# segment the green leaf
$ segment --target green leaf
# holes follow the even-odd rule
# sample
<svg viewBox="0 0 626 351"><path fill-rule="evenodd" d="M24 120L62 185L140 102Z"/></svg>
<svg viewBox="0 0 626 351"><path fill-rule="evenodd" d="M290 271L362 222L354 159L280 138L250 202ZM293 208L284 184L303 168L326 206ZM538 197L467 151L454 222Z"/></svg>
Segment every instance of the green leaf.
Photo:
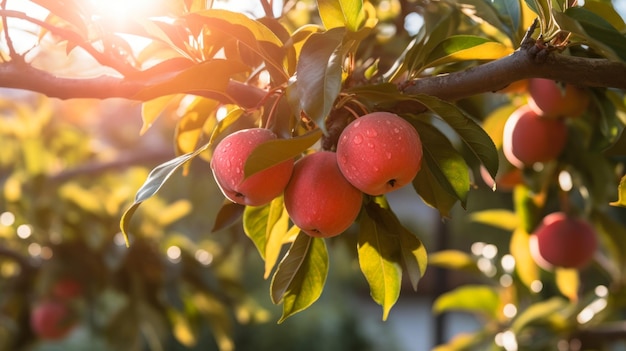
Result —
<svg viewBox="0 0 626 351"><path fill-rule="evenodd" d="M476 260L472 256L465 252L458 250L454 250L444 250L432 253L429 256L428 264L448 269L468 271L475 273L479 273L480 271L477 266Z"/></svg>
<svg viewBox="0 0 626 351"><path fill-rule="evenodd" d="M373 300L383 308L383 320L386 320L391 309L399 297L401 285L402 270L401 263L401 247L399 233L395 231L392 217L375 202L371 202L366 205L366 212L361 216L358 240L358 257L360 268L368 283Z"/></svg>
<svg viewBox="0 0 626 351"><path fill-rule="evenodd" d="M210 144L208 142L206 145L193 152L177 157L158 166L151 171L146 180L136 194L134 202L124 213L121 218L120 225L121 230L125 238L127 247L129 244L128 236L129 230L130 220L137 209L142 202L155 195L174 172L208 148Z"/></svg>
<svg viewBox="0 0 626 351"><path fill-rule="evenodd" d="M475 222L484 224L512 232L514 230L519 226L519 219L516 213L506 209L490 209L475 212L469 215L469 219Z"/></svg>
<svg viewBox="0 0 626 351"><path fill-rule="evenodd" d="M245 209L245 206L235 203L234 203L229 200L225 200L223 204L218 212L211 232L215 232L227 228L233 224L241 218Z"/></svg>
<svg viewBox="0 0 626 351"><path fill-rule="evenodd" d="M426 204L438 210L442 217L450 217L450 211L459 199L442 186L439 180L440 175L435 175L431 169L429 163L425 157L426 162L422 162L422 166L416 177L413 179L412 184L418 194Z"/></svg>
<svg viewBox="0 0 626 351"><path fill-rule="evenodd" d="M244 173L247 178L257 172L261 171L274 165L296 157L316 143L321 138L322 134L321 129L316 129L302 136L286 139L276 139L265 142L255 148L246 161L244 169Z"/></svg>
<svg viewBox="0 0 626 351"><path fill-rule="evenodd" d="M301 232L291 246L289 250L279 265L273 277L271 284L271 297L274 304L283 302L283 313L278 323L282 323L288 317L307 308L318 299L322 292L328 272L329 263L327 249L324 239L311 237Z"/></svg>
<svg viewBox="0 0 626 351"><path fill-rule="evenodd" d="M189 152L196 149L199 143L204 136L204 130L212 130L212 126L207 123L218 124L215 114L220 104L215 100L208 99L203 97L196 97L192 103L187 108L182 116L178 120L175 131L175 144L177 153L181 154Z"/></svg>
<svg viewBox="0 0 626 351"><path fill-rule="evenodd" d="M559 268L557 267L555 271L555 280L557 287L561 293L565 296L571 300L569 301L575 302L578 300L578 296L580 284L580 280L579 273L577 269L571 269Z"/></svg>
<svg viewBox="0 0 626 351"><path fill-rule="evenodd" d="M431 53L438 44L450 36L457 29L459 19L456 12L447 7L442 6L440 11L435 14L431 14L424 17L424 25L420 30L420 35L424 37L406 52L406 62L410 76L415 76L425 68L426 58L429 53Z"/></svg>
<svg viewBox="0 0 626 351"><path fill-rule="evenodd" d="M606 2L594 0L587 0L584 4L584 8L596 14L604 19L611 24L611 26L620 32L624 32L626 29L626 24L624 20L614 7L610 2Z"/></svg>
<svg viewBox="0 0 626 351"><path fill-rule="evenodd" d="M363 9L363 0L317 0L317 3L320 16L325 28L328 29L339 27L345 27L352 31L357 31L364 20L365 16Z"/></svg>
<svg viewBox="0 0 626 351"><path fill-rule="evenodd" d="M497 172L499 163L497 150L493 142L487 133L474 121L455 105L435 97L421 94L411 96L416 100L421 103L443 120L457 133L463 142L485 167L494 178Z"/></svg>
<svg viewBox="0 0 626 351"><path fill-rule="evenodd" d="M403 267L408 276L414 291L417 291L418 283L424 275L426 271L428 263L428 255L425 247L419 238L414 234L402 226L401 226L394 214L394 216L400 237L400 242Z"/></svg>
<svg viewBox="0 0 626 351"><path fill-rule="evenodd" d="M539 268L533 259L530 252L530 236L523 228L517 228L513 233L510 240L510 247L509 249L511 254L515 259L515 267L517 274L522 282L529 288L533 282L539 279Z"/></svg>
<svg viewBox="0 0 626 351"><path fill-rule="evenodd" d="M502 32L508 35L513 42L517 42L519 41L516 35L516 28L510 28L511 23L507 21L507 24L504 23L499 12L495 7L495 4L490 1L480 0L459 0L460 3L469 5L472 10L473 15L482 19Z"/></svg>
<svg viewBox="0 0 626 351"><path fill-rule="evenodd" d="M442 188L457 199L465 206L470 186L470 180L468 167L462 156L453 146L447 137L435 127L430 124L414 119L412 121L419 133L422 143L424 160L427 165L430 172ZM423 179L419 177L418 182Z"/></svg>
<svg viewBox="0 0 626 351"><path fill-rule="evenodd" d="M155 120L160 116L167 106L173 103L181 101L177 96L169 96L167 95L147 101L141 104L141 112L143 125L139 135L143 135L152 125Z"/></svg>
<svg viewBox="0 0 626 351"><path fill-rule="evenodd" d="M268 220L270 211L271 203L263 206L245 206L243 217L243 226L244 232L252 241L255 245L261 257L265 260L266 247L267 243L267 234Z"/></svg>
<svg viewBox="0 0 626 351"><path fill-rule="evenodd" d="M149 84L135 95L132 99L143 100L149 100L154 98L172 94L183 93L194 94L207 97L214 97L217 95L228 97L226 93L226 88L231 78L234 74L244 72L250 68L241 63L236 61L219 59L213 59L195 65L179 73L168 79L163 80L162 78ZM198 77L212 77L209 79L198 79Z"/></svg>
<svg viewBox="0 0 626 351"><path fill-rule="evenodd" d="M282 247L289 235L289 216L284 206L283 196L279 196L270 203L266 232L265 259L265 269L264 278L267 279L270 275L279 257Z"/></svg>
<svg viewBox="0 0 626 351"><path fill-rule="evenodd" d="M375 198L376 203L380 206L372 206L371 210L378 215L374 218L379 218L382 225L391 233L397 233L400 239L401 259L403 269L407 274L414 290L417 290L418 283L425 273L428 263L428 257L427 252L423 244L416 235L404 227L390 207L385 197L380 196Z"/></svg>
<svg viewBox="0 0 626 351"><path fill-rule="evenodd" d="M617 201L611 202L610 203L611 206L626 207L626 176L623 176L620 181L619 183L618 190L617 188L618 194L617 193L618 198Z"/></svg>
<svg viewBox="0 0 626 351"><path fill-rule="evenodd" d="M211 9L190 14L185 17L189 23L189 27L205 27L209 28L209 34L206 36L216 36L216 33L226 38L233 38L263 59L266 64L266 68L274 81L278 84L285 82L288 78L283 67L283 60L285 56L285 52L282 47L284 45L277 35L261 22L253 19L241 13L219 9ZM193 32L200 32L199 28Z"/></svg>
<svg viewBox="0 0 626 351"><path fill-rule="evenodd" d="M456 35L445 39L437 45L427 58L424 67L434 67L457 62L473 60L494 60L512 53L512 49L502 44L483 37L468 35Z"/></svg>
<svg viewBox="0 0 626 351"><path fill-rule="evenodd" d="M508 33L516 33L521 23L521 5L519 0L492 0L491 3L498 13L501 20L509 29L511 31Z"/></svg>
<svg viewBox="0 0 626 351"><path fill-rule="evenodd" d="M545 325L559 328L563 326L568 322L565 319L560 313L567 309L568 303L565 299L558 297L554 297L533 304L520 313L511 325L511 330L517 335L525 328L531 325Z"/></svg>
<svg viewBox="0 0 626 351"><path fill-rule="evenodd" d="M330 112L341 89L342 81L342 67L344 58L341 52L343 39L345 32L345 28L335 28L325 32L311 34L303 45L297 66L296 81L292 83L295 87L295 96L290 96L290 101L297 101L300 106L296 111L301 110L323 130L325 130L325 118ZM293 94L294 89L288 91Z"/></svg>
<svg viewBox="0 0 626 351"><path fill-rule="evenodd" d="M438 297L435 301L432 308L435 314L451 311L460 311L473 313L482 315L490 319L496 319L499 314L499 310L501 302L498 291L493 287L482 285L465 285L443 294Z"/></svg>
<svg viewBox="0 0 626 351"><path fill-rule="evenodd" d="M494 143L494 144L497 149L501 148L503 136L504 126L509 117L517 108L514 104L506 104L502 106L495 109L488 114L484 119L482 125L483 128L488 134Z"/></svg>
<svg viewBox="0 0 626 351"><path fill-rule="evenodd" d="M607 262L614 262L615 267L618 276L623 274L624 268L626 265L626 228L623 224L611 217L609 215L598 210L593 210L590 217L594 226L598 232L601 242L602 242L608 258Z"/></svg>
<svg viewBox="0 0 626 351"><path fill-rule="evenodd" d="M569 31L584 39L583 43L590 46L608 59L626 61L626 36L622 34L607 21L598 15L582 7L573 7L568 9L563 13L555 12L554 16L562 29Z"/></svg>

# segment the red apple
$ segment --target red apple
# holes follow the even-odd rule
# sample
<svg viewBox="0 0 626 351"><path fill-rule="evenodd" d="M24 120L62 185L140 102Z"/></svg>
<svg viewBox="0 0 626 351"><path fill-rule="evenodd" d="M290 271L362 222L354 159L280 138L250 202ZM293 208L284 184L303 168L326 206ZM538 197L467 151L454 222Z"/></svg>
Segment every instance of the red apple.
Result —
<svg viewBox="0 0 626 351"><path fill-rule="evenodd" d="M49 299L41 301L32 309L30 322L33 332L42 339L51 340L56 340L64 338L73 328L75 324L75 319L68 305L58 300Z"/></svg>
<svg viewBox="0 0 626 351"><path fill-rule="evenodd" d="M306 156L296 162L293 171L293 175L286 188L284 194L285 207L293 223L308 235L315 237L331 237L341 234L354 222L360 211L362 203L362 193L346 180L340 171L337 162L336 153L328 151L321 151Z"/></svg>
<svg viewBox="0 0 626 351"><path fill-rule="evenodd" d="M531 253L536 262L541 266L548 269L552 267L577 268L581 268L587 265L591 261L598 246L598 239L595 229L587 222L579 218L573 217L561 212L555 212L546 216L532 235L531 248Z"/></svg>
<svg viewBox="0 0 626 351"><path fill-rule="evenodd" d="M411 182L421 168L422 156L422 144L419 134L411 124L402 118L392 113L386 112L375 112L360 117L348 125L340 136L337 147L337 156L341 172L350 183L363 192L370 195L381 195L397 189Z"/></svg>
<svg viewBox="0 0 626 351"><path fill-rule="evenodd" d="M528 105L524 105L513 112L505 124L503 135L503 154L510 163L519 168L526 166L531 166L535 163L540 162L547 162L556 159L561 153L565 147L567 136L567 127L563 120L557 119L542 118L533 110Z"/></svg>
<svg viewBox="0 0 626 351"><path fill-rule="evenodd" d="M215 148L211 162L214 177L225 197L234 202L245 205L258 206L266 204L282 193L291 176L293 168L293 160L287 160L256 173L244 179L244 167L248 158L255 148L264 142L278 138L273 132L267 129L259 128L252 128L238 131L227 136Z"/></svg>
<svg viewBox="0 0 626 351"><path fill-rule="evenodd" d="M528 89L530 96L528 103L531 108L538 114L548 118L565 117L578 117L586 110L589 105L590 99L588 92L586 90L570 84L565 84L564 90L554 81L546 79L534 78L529 81Z"/></svg>

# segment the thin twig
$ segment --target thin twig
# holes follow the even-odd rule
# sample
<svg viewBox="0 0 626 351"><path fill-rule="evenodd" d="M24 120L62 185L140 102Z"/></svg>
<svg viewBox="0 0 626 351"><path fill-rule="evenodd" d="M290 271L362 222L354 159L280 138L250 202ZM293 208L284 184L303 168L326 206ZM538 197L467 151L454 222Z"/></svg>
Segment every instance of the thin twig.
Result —
<svg viewBox="0 0 626 351"><path fill-rule="evenodd" d="M3 24L5 38L11 59L18 59L19 56L17 54L13 45L13 43L9 33L9 29L8 25L7 16L3 15L2 16L2 26ZM0 8L3 10L7 9L6 8L7 0L3 0L0 4Z"/></svg>
<svg viewBox="0 0 626 351"><path fill-rule="evenodd" d="M1 8L0 13L4 22L8 16L9 17L20 19L30 22L44 28L53 34L63 38L83 49L99 63L104 66L109 67L114 69L124 76L136 74L139 70L132 66L120 61L114 59L110 56L97 50L78 34L73 31L57 27L46 22L29 16L23 12ZM5 33L8 33L5 23Z"/></svg>

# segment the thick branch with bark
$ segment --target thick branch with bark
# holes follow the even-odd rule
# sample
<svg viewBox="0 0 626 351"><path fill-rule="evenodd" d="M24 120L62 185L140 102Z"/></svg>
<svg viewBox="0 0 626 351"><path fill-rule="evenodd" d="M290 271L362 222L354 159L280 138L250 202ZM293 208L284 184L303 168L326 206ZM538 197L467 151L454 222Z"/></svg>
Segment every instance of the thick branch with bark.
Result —
<svg viewBox="0 0 626 351"><path fill-rule="evenodd" d="M556 52L550 53L538 49L533 40L522 45L519 49L509 56L462 71L428 78L422 78L409 82L404 90L405 94L414 94L421 93L436 96L443 99L453 101L481 93L497 91L516 81L531 78L546 78L561 82L582 86L626 89L626 64L602 59L584 58L564 55Z"/></svg>
<svg viewBox="0 0 626 351"><path fill-rule="evenodd" d="M546 78L582 86L626 89L626 64L602 59L584 58L565 55L555 52L542 56L533 42L526 44L510 55L466 70L437 76L416 79L404 85L403 92L407 94L427 94L451 101L457 100L481 93L497 91L518 80L530 78ZM102 76L91 78L77 78L59 77L21 61L0 62L0 87L22 89L40 93L50 97L63 99L80 98L92 98L103 99L116 97L137 100L137 94L159 78L136 75L125 78L109 76ZM236 81L231 81L225 95L200 94L227 103L235 103L245 107L255 107L267 96L267 91ZM143 100L159 97L142 95Z"/></svg>

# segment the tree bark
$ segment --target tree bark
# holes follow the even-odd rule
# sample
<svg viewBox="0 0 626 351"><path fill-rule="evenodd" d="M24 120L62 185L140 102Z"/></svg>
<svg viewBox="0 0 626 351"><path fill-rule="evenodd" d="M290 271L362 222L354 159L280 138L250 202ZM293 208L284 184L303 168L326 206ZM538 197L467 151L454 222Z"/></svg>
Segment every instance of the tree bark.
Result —
<svg viewBox="0 0 626 351"><path fill-rule="evenodd" d="M429 94L451 102L481 93L497 91L518 80L530 78L545 78L581 86L626 89L626 64L603 59L575 57L553 52L538 51L533 42L522 46L511 55L461 71L429 77L419 78L402 84L402 91L406 94ZM22 89L40 93L53 98L65 99L80 98L94 98L98 99L119 98L138 100L137 94L154 80L141 75L126 77L102 76L91 78L82 78L60 77L19 60L0 63L0 87ZM225 95L197 94L216 99L225 103L235 103L247 108L254 107L263 101L267 94L264 90L236 81L231 81ZM146 96L142 95L141 100L148 100L159 96Z"/></svg>

